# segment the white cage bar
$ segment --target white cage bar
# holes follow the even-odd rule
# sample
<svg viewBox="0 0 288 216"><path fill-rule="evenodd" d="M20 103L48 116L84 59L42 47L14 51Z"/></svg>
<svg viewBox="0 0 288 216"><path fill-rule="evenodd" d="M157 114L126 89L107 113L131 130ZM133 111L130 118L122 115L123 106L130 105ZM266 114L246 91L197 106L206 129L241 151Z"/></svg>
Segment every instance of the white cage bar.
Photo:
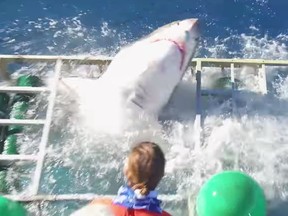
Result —
<svg viewBox="0 0 288 216"><path fill-rule="evenodd" d="M37 119L30 119L32 120L28 119L0 119L0 125L43 125L45 124L45 120Z"/></svg>
<svg viewBox="0 0 288 216"><path fill-rule="evenodd" d="M37 120L23 119L19 120L15 119L0 119L0 125L43 125L43 129L41 141L39 147L38 155L0 155L0 163L23 161L37 162L32 185L31 194L23 195L4 195L7 197L17 201L26 202L56 201L73 200L77 201L84 200L91 200L98 197L115 197L112 195L86 194L61 194L57 195L49 194L39 194L39 186L43 169L43 164L45 159L46 149L48 142L49 133L57 89L58 82L61 77L61 66L65 64L86 64L103 66L108 65L113 58L100 56L101 57L91 56L64 56L18 55L0 55L0 74L3 80L10 81L11 79L7 69L7 64L12 63L19 63L30 62L34 63L39 62L45 62L56 63L54 78L54 82L51 88L41 87L22 87L8 86L0 87L0 92L23 93L35 93L50 92L46 118L46 119ZM274 60L252 59L223 59L201 58L196 58L191 62L191 66L195 72L196 78L196 102L195 100L196 113L194 125L195 129L195 148L201 148L202 118L202 114L201 99L202 95L230 95L233 97L235 86L234 82L235 72L234 68L238 68L246 65L260 68L258 72L259 80L259 86L263 94L267 94L266 75L265 66L288 66L288 60ZM202 89L201 86L201 75L203 67L208 67L231 68L231 74L232 87L231 91ZM165 201L178 201L184 199L181 195L162 195L161 198Z"/></svg>
<svg viewBox="0 0 288 216"><path fill-rule="evenodd" d="M43 133L41 139L41 141L39 147L38 159L32 184L32 194L36 195L38 192L39 187L41 178L42 171L46 153L46 149L48 141L50 129L51 121L52 123L53 112L53 108L54 108L57 91L57 87L61 74L62 61L59 59L56 60L54 79L52 80L54 81L51 90L50 98L49 98L47 111L45 125L44 123Z"/></svg>
<svg viewBox="0 0 288 216"><path fill-rule="evenodd" d="M10 86L12 87L7 87L3 86L5 87L0 87L0 92L18 93L39 93L49 91L49 89L45 87L14 87Z"/></svg>
<svg viewBox="0 0 288 216"><path fill-rule="evenodd" d="M0 154L0 164L3 161L36 161L38 160L38 156L36 155L6 155Z"/></svg>
<svg viewBox="0 0 288 216"><path fill-rule="evenodd" d="M25 202L40 202L44 201L48 202L61 201L80 201L78 200L85 201L90 201L97 198L103 198L101 197L109 198L113 198L116 196L114 195L109 195L89 194L61 194L57 195L36 195L32 196L18 195L6 195L5 197L12 199L16 201ZM183 201L185 197L178 195L159 195L160 199L166 202Z"/></svg>

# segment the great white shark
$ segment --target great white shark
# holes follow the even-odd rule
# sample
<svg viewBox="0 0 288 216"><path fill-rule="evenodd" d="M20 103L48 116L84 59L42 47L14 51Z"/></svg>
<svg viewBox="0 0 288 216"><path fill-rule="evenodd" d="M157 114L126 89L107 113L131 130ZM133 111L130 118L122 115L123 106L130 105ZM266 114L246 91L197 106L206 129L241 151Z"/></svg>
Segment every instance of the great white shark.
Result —
<svg viewBox="0 0 288 216"><path fill-rule="evenodd" d="M158 116L162 109L168 102L175 88L181 80L191 61L196 51L200 36L198 19L184 19L186 20L175 21L157 29L150 34L123 48L117 53L110 64L107 69L99 79L87 81L84 86L80 87L78 82L74 82L70 78L62 81L75 91L79 95L80 112L87 117L85 122L101 131L111 133L122 133L131 126L137 125L141 127L145 118L145 122L157 121Z"/></svg>

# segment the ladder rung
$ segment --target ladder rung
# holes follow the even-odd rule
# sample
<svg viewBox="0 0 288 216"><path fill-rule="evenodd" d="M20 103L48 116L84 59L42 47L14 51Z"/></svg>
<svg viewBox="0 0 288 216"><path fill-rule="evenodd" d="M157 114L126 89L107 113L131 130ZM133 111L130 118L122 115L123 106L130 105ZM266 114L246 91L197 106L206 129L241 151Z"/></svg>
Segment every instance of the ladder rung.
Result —
<svg viewBox="0 0 288 216"><path fill-rule="evenodd" d="M45 124L45 120L39 119L41 120L35 119L30 119L32 120L26 119L0 119L0 125L41 125Z"/></svg>
<svg viewBox="0 0 288 216"><path fill-rule="evenodd" d="M58 195L36 195L32 196L26 195L6 195L4 196L8 198L16 201L27 202L46 201L57 201L74 200L78 201L81 200L85 200L87 201L102 197L109 198L113 198L116 196L114 195L108 195L88 194L60 194ZM185 200L185 197L178 195L159 195L160 199L167 202L176 201L178 202L182 200Z"/></svg>
<svg viewBox="0 0 288 216"><path fill-rule="evenodd" d="M63 63L61 59L57 59L56 62L55 67L55 71L53 79L53 83L52 83L50 95L48 101L48 105L46 113L46 120L44 125L43 128L41 140L39 146L39 158L37 162L32 183L31 193L35 195L37 194L39 189L42 172L44 166L44 162L46 153L46 148L47 148L50 130L51 125L52 121L54 107L57 93L57 88L59 80L61 77L61 70Z"/></svg>
<svg viewBox="0 0 288 216"><path fill-rule="evenodd" d="M17 86L13 87L3 86L4 87L0 87L0 92L5 92L22 93L38 93L42 92L49 91L49 88L45 87L15 87Z"/></svg>
<svg viewBox="0 0 288 216"><path fill-rule="evenodd" d="M232 90L222 90L215 89L211 90L201 90L201 95L203 96L207 96L209 95L214 96L218 95L227 96L232 96Z"/></svg>
<svg viewBox="0 0 288 216"><path fill-rule="evenodd" d="M0 165L3 161L7 162L10 161L8 162L23 161L37 161L37 155L8 155L0 154Z"/></svg>

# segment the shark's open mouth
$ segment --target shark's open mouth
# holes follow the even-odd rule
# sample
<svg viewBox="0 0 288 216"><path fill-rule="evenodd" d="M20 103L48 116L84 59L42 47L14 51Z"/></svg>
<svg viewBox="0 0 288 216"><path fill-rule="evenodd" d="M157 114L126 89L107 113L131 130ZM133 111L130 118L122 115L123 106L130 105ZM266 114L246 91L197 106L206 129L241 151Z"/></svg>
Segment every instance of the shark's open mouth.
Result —
<svg viewBox="0 0 288 216"><path fill-rule="evenodd" d="M173 43L177 46L179 51L180 51L181 55L181 57L180 70L182 70L184 62L186 52L185 45L183 44L181 44L175 41L176 40L168 39L156 39L158 40L154 40L153 42L157 42L165 40Z"/></svg>

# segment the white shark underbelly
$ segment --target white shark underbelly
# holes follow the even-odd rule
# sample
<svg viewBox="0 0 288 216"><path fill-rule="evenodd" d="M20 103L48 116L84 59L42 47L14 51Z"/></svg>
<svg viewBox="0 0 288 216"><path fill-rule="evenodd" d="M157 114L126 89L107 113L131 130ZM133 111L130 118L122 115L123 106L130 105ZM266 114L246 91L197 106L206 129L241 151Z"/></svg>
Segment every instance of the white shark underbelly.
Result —
<svg viewBox="0 0 288 216"><path fill-rule="evenodd" d="M97 131L112 134L120 134L126 131L132 131L160 128L157 121L159 112L168 101L175 87L181 79L183 75L179 68L179 63L181 60L181 54L175 45L166 41L151 44L145 45L138 45L128 50L124 50L118 54L102 77L97 80L92 80L80 78L67 78L62 80L62 85L65 84L69 88L63 87L74 95L78 104L79 114L85 126Z"/></svg>
<svg viewBox="0 0 288 216"><path fill-rule="evenodd" d="M99 81L102 82L103 87L106 86L107 91L114 91L121 98L123 105L130 109L141 109L148 114L157 116L162 108L168 101L174 89L181 79L183 75L179 67L181 59L181 54L176 46L172 43L168 41L159 41L161 42L147 44L145 43L136 45L128 50L124 50L117 56L103 76Z"/></svg>
<svg viewBox="0 0 288 216"><path fill-rule="evenodd" d="M122 134L131 131L142 131L147 129L155 131L155 128L160 128L157 120L162 109L168 102L175 88L181 80L188 65L195 52L198 42L199 35L197 19L189 19L171 23L161 27L146 37L122 49L113 59L105 73L97 80L84 81L84 79L79 79L84 85L80 85L70 79L63 80L77 97L79 113L83 118L79 119L89 127L100 132L105 132L111 134Z"/></svg>

